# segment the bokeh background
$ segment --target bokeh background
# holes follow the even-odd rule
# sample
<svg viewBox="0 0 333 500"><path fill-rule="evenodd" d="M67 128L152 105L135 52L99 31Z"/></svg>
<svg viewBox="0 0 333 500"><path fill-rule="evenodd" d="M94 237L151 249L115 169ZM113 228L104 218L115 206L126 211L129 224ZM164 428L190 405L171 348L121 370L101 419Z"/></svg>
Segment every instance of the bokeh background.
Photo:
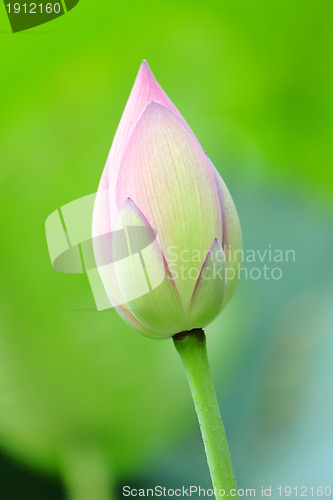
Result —
<svg viewBox="0 0 333 500"><path fill-rule="evenodd" d="M121 486L146 487L158 484L173 487L195 484L209 488L210 482L197 422L184 375L171 341L151 341L130 330L113 311L97 312L86 276L57 274L50 265L43 224L48 215L60 206L96 190L114 134L141 60L145 57L162 86L181 111L224 178L234 198L242 224L245 249L295 249L296 261L282 264L282 280L242 280L227 310L207 330L208 348L239 487L273 486L272 499L278 499L277 485L333 486L333 409L332 382L333 271L332 260L333 234L333 109L333 3L329 0L214 1L124 2L81 0L76 8L64 16L38 28L12 35L3 3L0 7L0 180L1 187L0 372L0 500L103 500L122 497Z"/></svg>

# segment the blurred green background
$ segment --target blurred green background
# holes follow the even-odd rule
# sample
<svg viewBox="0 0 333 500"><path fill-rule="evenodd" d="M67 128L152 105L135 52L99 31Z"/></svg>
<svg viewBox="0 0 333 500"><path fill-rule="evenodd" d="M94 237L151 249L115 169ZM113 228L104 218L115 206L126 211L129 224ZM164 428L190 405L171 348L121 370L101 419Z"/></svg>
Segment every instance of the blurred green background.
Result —
<svg viewBox="0 0 333 500"><path fill-rule="evenodd" d="M225 312L207 330L208 348L239 487L332 485L333 455L332 337L333 313L332 221L333 179L333 3L329 0L215 1L123 2L81 0L71 12L41 27L12 35L3 3L0 7L0 153L1 213L0 346L0 498L4 500L48 500L70 498L80 500L104 500L112 489L120 499L122 486L145 487L160 484L174 488L182 484L209 487L210 481L198 427L184 374L171 341L151 341L130 330L113 311L97 312L86 276L58 274L50 266L43 224L48 215L60 206L96 190L115 131L142 58L146 58L158 80L189 123L224 178L234 198L242 224L245 249L295 249L297 261L282 264L282 280L241 280L236 294ZM271 498L279 498L275 489Z"/></svg>

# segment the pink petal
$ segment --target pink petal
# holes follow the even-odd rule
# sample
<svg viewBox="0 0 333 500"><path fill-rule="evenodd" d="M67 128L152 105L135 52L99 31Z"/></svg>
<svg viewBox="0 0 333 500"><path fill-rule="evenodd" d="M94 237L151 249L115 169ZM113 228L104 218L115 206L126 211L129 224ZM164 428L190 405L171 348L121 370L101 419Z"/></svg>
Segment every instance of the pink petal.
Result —
<svg viewBox="0 0 333 500"><path fill-rule="evenodd" d="M227 266L230 270L228 274L228 280L226 296L223 308L226 306L234 292L239 280L239 274L242 264L242 247L243 249L241 227L236 208L230 193L226 185L221 176L211 161L209 160L212 167L215 173L215 179L218 192L219 203L222 216L222 245L226 258Z"/></svg>
<svg viewBox="0 0 333 500"><path fill-rule="evenodd" d="M144 60L141 65L121 119L112 144L99 186L96 201L96 206L94 211L93 236L107 233L112 227L114 223L116 215L116 208L114 192L116 180L118 175L121 160L128 141L139 119L147 105L150 101L154 100L162 104L173 111L179 118L183 120L182 116L163 90L158 83L149 67L148 63Z"/></svg>
<svg viewBox="0 0 333 500"><path fill-rule="evenodd" d="M123 255L123 242L125 241L128 256L120 261L115 261L112 266L121 294L130 314L134 318L148 331L144 332L151 337L168 338L179 331L178 327L184 325L184 311L176 287L165 266L165 260L153 231L146 218L132 200L128 197L119 210L115 228L117 233L113 233L111 238L112 256L120 251ZM117 237L119 231L126 231L126 238L122 240ZM149 244L147 244L147 231L152 233L153 238L149 238Z"/></svg>
<svg viewBox="0 0 333 500"><path fill-rule="evenodd" d="M211 322L221 311L225 296L227 287L226 276L226 265L225 256L222 247L217 239L215 239L207 256L200 272L191 300L187 318L188 329L197 328L202 328Z"/></svg>
<svg viewBox="0 0 333 500"><path fill-rule="evenodd" d="M162 250L169 265L169 247L176 247L178 252L185 249L191 252L196 251L202 252L202 260L190 265L199 271L213 239L222 232L222 224L218 194L215 182L215 174L200 144L187 124L166 107L156 102L151 102L146 108L134 130L123 157L116 186L117 206L119 207L128 195L140 207L151 224L157 231ZM189 303L195 284L192 280L182 280L178 277L175 281L185 307Z"/></svg>

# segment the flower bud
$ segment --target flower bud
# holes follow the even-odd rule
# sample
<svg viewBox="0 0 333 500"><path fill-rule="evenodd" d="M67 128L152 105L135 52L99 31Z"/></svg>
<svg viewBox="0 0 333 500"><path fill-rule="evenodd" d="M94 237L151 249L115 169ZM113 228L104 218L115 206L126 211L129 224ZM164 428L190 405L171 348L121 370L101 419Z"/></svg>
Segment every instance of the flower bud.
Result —
<svg viewBox="0 0 333 500"><path fill-rule="evenodd" d="M186 122L156 81L145 60L141 66L116 133L100 183L95 202L93 221L94 250L96 261L105 263L98 267L103 284L111 302L123 318L132 326L148 336L156 338L168 338L179 332L206 326L219 314L232 295L238 280L241 258L242 242L240 225L235 207L227 187ZM108 234L107 238L96 238L101 234Z"/></svg>

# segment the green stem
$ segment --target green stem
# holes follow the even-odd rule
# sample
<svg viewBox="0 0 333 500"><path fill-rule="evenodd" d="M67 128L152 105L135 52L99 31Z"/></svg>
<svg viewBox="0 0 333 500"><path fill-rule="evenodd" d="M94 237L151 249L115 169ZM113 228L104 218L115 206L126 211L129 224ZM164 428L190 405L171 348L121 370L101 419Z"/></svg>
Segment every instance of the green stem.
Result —
<svg viewBox="0 0 333 500"><path fill-rule="evenodd" d="M195 329L188 332L183 332L178 334L173 337L175 346L180 356L183 363L190 387L195 406L200 426L213 486L215 490L215 497L220 498L219 491L224 490L226 495L238 499L236 483L234 475L224 427L222 421L215 390L212 382L207 355L205 334L202 329ZM229 490L235 490L231 496Z"/></svg>

